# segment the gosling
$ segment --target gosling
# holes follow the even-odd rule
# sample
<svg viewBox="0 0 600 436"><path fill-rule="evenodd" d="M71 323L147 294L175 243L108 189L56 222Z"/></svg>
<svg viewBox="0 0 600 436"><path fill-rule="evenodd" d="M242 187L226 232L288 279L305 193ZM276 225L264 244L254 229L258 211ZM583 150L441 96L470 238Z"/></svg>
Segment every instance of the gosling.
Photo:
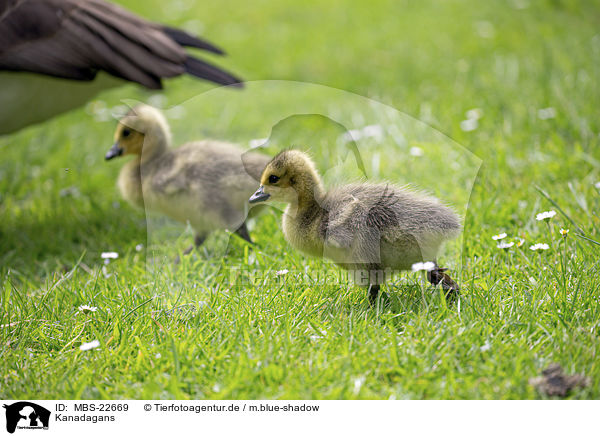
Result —
<svg viewBox="0 0 600 436"><path fill-rule="evenodd" d="M247 198L253 192L262 171L269 160L268 156L252 152L245 152L232 144L213 140L206 140L188 143L171 150L171 136L169 126L162 113L151 106L140 104L128 112L119 122L114 137L115 143L105 155L106 160L125 155L134 155L134 159L126 163L121 170L118 180L118 186L123 197L134 206L161 213L183 223L189 222L196 234L193 245L183 252L187 254L200 245L213 230L223 229L234 231L245 240L252 243L245 221L247 214Z"/></svg>
<svg viewBox="0 0 600 436"><path fill-rule="evenodd" d="M434 262L442 242L458 235L461 228L460 220L454 211L435 198L427 196L390 184L376 184L366 183L345 185L325 191L320 177L311 158L301 151L288 150L280 153L267 164L260 178L260 187L249 199L250 204L269 200L289 203L281 220L285 238L293 247L311 255L328 257L338 265L348 270L359 285L368 286L369 299L373 304L390 270L409 270L416 262L431 261L434 268L429 268L427 278L434 286L441 283L448 296L456 295L460 287Z"/></svg>

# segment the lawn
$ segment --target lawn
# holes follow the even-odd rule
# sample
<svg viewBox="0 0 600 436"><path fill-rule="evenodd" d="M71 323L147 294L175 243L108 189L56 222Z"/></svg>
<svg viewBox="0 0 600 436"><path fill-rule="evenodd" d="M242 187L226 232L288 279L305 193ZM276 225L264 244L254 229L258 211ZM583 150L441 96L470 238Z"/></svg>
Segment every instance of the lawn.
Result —
<svg viewBox="0 0 600 436"><path fill-rule="evenodd" d="M99 94L93 104L0 139L0 397L48 399L219 399L292 398L321 399L544 399L528 382L554 361L569 373L585 374L592 383L569 394L569 399L600 399L600 183L600 126L597 103L600 99L600 3L595 1L465 1L281 2L118 1L143 16L198 32L225 48L229 57L213 60L253 82L243 91L223 90L187 77L168 81L165 93L151 93L129 85ZM357 142L369 178L414 184L443 198L465 216L463 237L447 246L441 257L464 288L458 304L448 304L415 273L401 273L388 285L389 305L371 308L364 290L353 285L342 271L322 259L308 258L287 245L280 230L280 208L272 207L251 223L254 248L224 231L213 235L202 248L176 265L171 261L190 241L191 233L131 207L119 197L115 181L123 160L104 162L116 123L108 111L132 100L182 108L170 118L176 142L212 136L249 146L251 139L270 137L267 153L293 145L308 148L331 184L342 176L359 177L353 156L339 139L347 130L382 125L385 138L366 137ZM552 209L558 213L548 221L537 221L536 214ZM117 252L119 257L104 265L101 252ZM97 339L101 346L84 352L79 346ZM549 244L547 250L530 250L537 243ZM95 312L83 313L81 305L97 307ZM492 235L508 233L500 242ZM503 250L498 243L515 243Z"/></svg>

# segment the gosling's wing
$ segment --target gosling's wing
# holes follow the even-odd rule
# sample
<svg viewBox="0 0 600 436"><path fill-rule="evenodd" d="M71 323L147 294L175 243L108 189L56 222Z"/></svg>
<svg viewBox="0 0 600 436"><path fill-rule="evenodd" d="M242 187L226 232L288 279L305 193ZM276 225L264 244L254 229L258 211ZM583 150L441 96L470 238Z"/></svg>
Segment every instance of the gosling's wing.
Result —
<svg viewBox="0 0 600 436"><path fill-rule="evenodd" d="M344 195L337 198L333 195L331 201L326 202L322 205L326 210L326 218L322 222L320 231L326 246L334 248L349 248L355 239L359 230L358 225L364 220L365 210L360 200L351 195Z"/></svg>
<svg viewBox="0 0 600 436"><path fill-rule="evenodd" d="M186 73L224 85L239 84L240 79L204 61L187 55L184 46L194 47L221 54L220 49L181 30L162 26L144 20L120 7L101 0L3 0L0 4L0 70L24 71L77 80L93 80L99 70L103 70L114 76L138 83L152 89L162 88L161 79L177 76Z"/></svg>

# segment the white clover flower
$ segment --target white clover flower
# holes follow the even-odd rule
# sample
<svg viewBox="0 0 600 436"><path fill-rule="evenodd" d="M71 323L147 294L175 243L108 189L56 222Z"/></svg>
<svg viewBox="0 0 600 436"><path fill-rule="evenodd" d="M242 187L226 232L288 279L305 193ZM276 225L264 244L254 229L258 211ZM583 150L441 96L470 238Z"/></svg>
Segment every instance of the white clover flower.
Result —
<svg viewBox="0 0 600 436"><path fill-rule="evenodd" d="M135 246L135 250L138 252L142 251L144 246L143 244L138 244Z"/></svg>
<svg viewBox="0 0 600 436"><path fill-rule="evenodd" d="M594 184L595 188L600 189L600 181L598 182L597 182Z"/></svg>
<svg viewBox="0 0 600 436"><path fill-rule="evenodd" d="M507 233L504 232L493 236L492 237L493 240L499 240L503 239L507 237Z"/></svg>
<svg viewBox="0 0 600 436"><path fill-rule="evenodd" d="M508 243L504 242L500 242L497 246L497 248L502 249L507 249L513 246L514 244L514 242L510 242Z"/></svg>
<svg viewBox="0 0 600 436"><path fill-rule="evenodd" d="M550 119L555 118L556 114L556 110L552 107L546 107L548 108L543 108L538 110L538 118L542 120Z"/></svg>
<svg viewBox="0 0 600 436"><path fill-rule="evenodd" d="M86 343L82 343L80 347L79 347L81 351L86 351L91 350L100 346L100 342L97 340L93 340L93 341Z"/></svg>
<svg viewBox="0 0 600 436"><path fill-rule="evenodd" d="M545 250L549 249L549 245L545 243L538 243L531 246L530 245L530 250L535 251L541 250Z"/></svg>
<svg viewBox="0 0 600 436"><path fill-rule="evenodd" d="M85 314L96 312L98 309L99 308L87 305L80 305L78 308L79 311Z"/></svg>
<svg viewBox="0 0 600 436"><path fill-rule="evenodd" d="M428 261L430 262L420 262L414 263L411 267L411 268L413 272L422 271L430 271L434 269L435 268L435 264L436 263Z"/></svg>
<svg viewBox="0 0 600 436"><path fill-rule="evenodd" d="M285 275L289 273L289 270L287 269L281 269L283 270L279 270L274 273L278 276Z"/></svg>
<svg viewBox="0 0 600 436"><path fill-rule="evenodd" d="M536 216L536 220L541 221L550 219L556 215L556 212L553 210L549 210L551 211L547 211L540 213L539 212Z"/></svg>

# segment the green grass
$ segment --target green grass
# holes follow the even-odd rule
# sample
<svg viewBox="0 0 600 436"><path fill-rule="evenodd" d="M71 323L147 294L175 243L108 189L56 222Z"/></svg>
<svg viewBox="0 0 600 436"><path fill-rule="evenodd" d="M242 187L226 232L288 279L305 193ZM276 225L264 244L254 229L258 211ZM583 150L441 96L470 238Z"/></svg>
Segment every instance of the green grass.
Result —
<svg viewBox="0 0 600 436"><path fill-rule="evenodd" d="M257 219L251 232L258 246L253 250L235 238L223 259L228 234L215 234L199 252L173 267L171 260L191 239L188 233L164 240L171 231L160 226L147 233L145 214L121 201L114 183L122 161L104 163L103 154L110 146L115 122L98 122L83 108L0 140L0 398L290 398L525 399L542 398L527 382L553 361L591 378L590 387L573 391L571 398L600 398L600 303L600 195L593 183L600 181L598 99L600 70L599 3L581 1L413 2L381 1L349 5L345 2L199 2L188 9L167 9L168 1L120 1L142 15L195 29L224 47L230 56L220 62L249 80L289 80L314 83L372 98L408 115L394 114L407 133L407 143L393 154L369 141L359 144L370 176L416 183L463 210L467 205L464 238L448 246L442 258L460 275L463 293L459 306L449 306L415 274L400 274L387 288L391 304L385 309L370 308L363 290L349 283L343 272L323 260L305 257L288 246L279 230L279 210L271 209ZM369 106L360 97L299 84L256 84L241 92L211 90L211 86L185 77L167 82L165 106L183 103L187 116L172 123L177 142L206 135L248 144L249 139L271 136L271 127L305 100L313 112L341 113L346 129L382 121L383 106ZM289 119L274 130L272 149L294 143L309 148L322 168L342 151L330 141L341 133L337 124L316 115ZM146 101L152 94L130 85L97 96L110 108L126 99ZM527 240L523 246L500 251L490 236L502 232ZM467 110L479 107L483 114L477 129L466 133L459 128ZM551 209L561 212L548 223L536 222L535 213ZM120 258L103 266L101 252L118 251ZM423 158L410 157L407 150L417 144L427 152ZM539 254L528 249L535 242L547 242L551 248ZM540 120L538 109L554 107L555 118ZM78 345L97 339L101 347L83 352ZM99 308L94 314L83 314L76 309L85 303ZM560 227L571 230L565 239L559 233Z"/></svg>

